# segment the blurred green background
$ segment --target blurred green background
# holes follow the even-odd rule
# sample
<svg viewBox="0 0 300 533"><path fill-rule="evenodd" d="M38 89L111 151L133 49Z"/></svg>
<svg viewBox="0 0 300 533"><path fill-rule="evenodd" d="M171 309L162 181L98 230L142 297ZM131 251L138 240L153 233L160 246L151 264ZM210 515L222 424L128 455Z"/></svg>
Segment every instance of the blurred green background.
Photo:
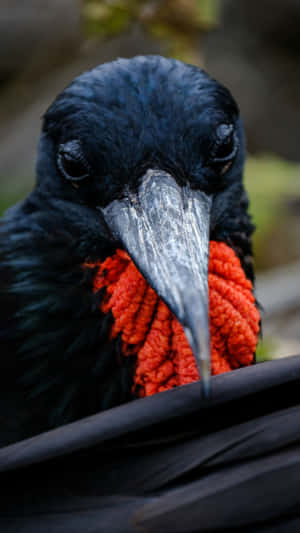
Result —
<svg viewBox="0 0 300 533"><path fill-rule="evenodd" d="M26 0L1 0L0 12L0 212L26 195L33 185L36 151L42 115L57 93L82 71L119 56L130 57L139 54L156 53L177 58L203 67L231 90L240 107L246 130L248 152L245 179L251 202L251 210L257 229L254 240L256 268L258 273L257 296L264 307L264 342L259 349L259 358L300 353L300 160L299 141L300 107L300 73L299 69L300 45L300 2L296 0L238 0L105 0Z"/></svg>

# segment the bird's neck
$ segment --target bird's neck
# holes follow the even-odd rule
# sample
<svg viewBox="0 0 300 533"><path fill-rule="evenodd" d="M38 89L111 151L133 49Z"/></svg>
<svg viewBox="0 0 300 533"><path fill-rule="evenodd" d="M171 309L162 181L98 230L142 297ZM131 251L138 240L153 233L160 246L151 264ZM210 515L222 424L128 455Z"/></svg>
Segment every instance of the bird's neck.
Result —
<svg viewBox="0 0 300 533"><path fill-rule="evenodd" d="M198 380L199 376L195 361L181 325L172 313L149 285L126 252L118 249L115 254L104 261L85 265L89 267L96 267L96 274L94 278L94 291L105 290L100 306L103 313L111 312L114 319L110 334L112 340L120 335L122 342L122 353L124 357L136 357L133 391L140 396L146 396ZM249 365L253 363L259 328L259 315L252 292L252 284L246 277L239 260L232 249L224 243L211 241L210 246L209 274L208 278L209 288L212 373L217 374L232 370L237 367Z"/></svg>

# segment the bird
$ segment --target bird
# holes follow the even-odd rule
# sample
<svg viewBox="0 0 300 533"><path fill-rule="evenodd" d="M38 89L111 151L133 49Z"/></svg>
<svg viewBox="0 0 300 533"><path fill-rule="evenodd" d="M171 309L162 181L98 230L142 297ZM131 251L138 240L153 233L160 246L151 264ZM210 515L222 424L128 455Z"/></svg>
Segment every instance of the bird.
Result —
<svg viewBox="0 0 300 533"><path fill-rule="evenodd" d="M228 90L198 67L158 56L138 56L131 59L120 59L99 66L78 76L55 100L44 115L38 151L36 185L25 200L8 210L1 223L0 248L2 310L1 329L2 345L11 357L2 361L3 396L10 395L17 402L28 434L55 427L149 394L201 378L204 398L208 394L211 356L209 320L214 312L216 344L212 365L213 373L253 363L259 327L259 314L253 294L254 275L251 236L254 228L248 210L248 199L242 180L245 153L243 129L237 105ZM216 297L219 303L208 305L208 277L224 275L223 285ZM244 298L231 323L227 311L221 309L219 300L231 289L231 307ZM232 327L243 337L241 351L232 337ZM241 313L251 318L244 336ZM225 262L225 274L211 264ZM154 352L155 332L161 343ZM145 360L146 351L152 350L152 360ZM228 331L222 334L222 315ZM141 305L143 318L137 321ZM170 357L170 342L175 346Z"/></svg>
<svg viewBox="0 0 300 533"><path fill-rule="evenodd" d="M212 531L299 532L299 401L300 357L254 365L256 344L260 327L260 314L254 291L254 270L251 238L254 228L248 210L248 198L242 180L245 151L244 132L238 108L229 91L200 68L161 56L140 56L106 63L79 76L56 98L44 115L38 152L36 185L28 197L5 213L0 227L1 338L0 385L0 473L3 490L0 505L0 529L12 533L69 532L134 533L140 531L197 533Z"/></svg>

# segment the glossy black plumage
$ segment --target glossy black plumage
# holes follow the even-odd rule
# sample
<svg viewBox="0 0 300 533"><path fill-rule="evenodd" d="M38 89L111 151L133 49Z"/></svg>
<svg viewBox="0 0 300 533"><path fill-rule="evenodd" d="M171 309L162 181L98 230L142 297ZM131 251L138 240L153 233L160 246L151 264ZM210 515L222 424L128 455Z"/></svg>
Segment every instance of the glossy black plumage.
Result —
<svg viewBox="0 0 300 533"><path fill-rule="evenodd" d="M299 408L300 356L266 363L211 378L213 397L209 404L200 404L197 384L189 385L119 407L0 450L1 483L5 490L1 499L0 527L7 533L69 533L107 533L133 533L142 531L160 533L193 533L239 531L257 533L297 533L300 526L300 499L299 490L300 468L300 418Z"/></svg>
<svg viewBox="0 0 300 533"><path fill-rule="evenodd" d="M248 202L242 183L242 171L245 152L242 127L237 107L229 92L200 69L177 61L153 56L118 61L102 65L80 76L58 96L45 115L37 160L37 183L31 195L21 204L8 211L0 226L1 339L3 353L10 353L0 359L0 372L4 399L10 396L12 413L22 413L23 423L15 428L21 438L131 400L133 361L120 357L120 340L110 341L111 316L104 317L98 306L101 296L92 293L92 278L81 267L87 261L102 260L113 253L120 242L112 236L98 208L123 197L127 190L134 194L145 171L150 168L158 168L172 174L179 184L202 190L213 197L210 226L212 239L224 241L235 249L249 278L253 279L251 236L253 229L247 210ZM219 164L211 163L212 152L217 149L218 129L222 123L234 126L237 152L232 165L224 175L219 173ZM61 173L61 149L76 138L82 149L80 156L90 175L87 179L73 183Z"/></svg>
<svg viewBox="0 0 300 533"><path fill-rule="evenodd" d="M8 212L1 225L0 248L1 305L0 310L1 359L0 364L0 480L3 491L0 501L0 529L6 533L131 533L138 532L173 533L220 532L291 533L299 531L300 430L299 417L300 357L257 365L212 378L212 394L209 402L200 401L199 384L195 383L142 400L131 401L132 362L121 358L119 339L111 343L108 338L112 317L103 315L99 309L102 294L92 294L92 275L82 268L83 261L103 260L121 244L111 233L97 209L123 197L125 189L134 193L147 169L155 167L172 174L179 184L197 188L212 196L211 238L225 242L235 249L249 278L253 280L251 237L253 229L247 210L248 202L242 183L244 152L243 134L237 108L228 91L200 70L171 60L151 57L123 60L99 67L79 78L58 97L45 116L39 152L37 185L28 199ZM235 124L239 150L230 169L223 174L207 163L219 123ZM74 136L79 137L84 147L84 167L89 169L91 180L73 183L62 175L58 153Z"/></svg>

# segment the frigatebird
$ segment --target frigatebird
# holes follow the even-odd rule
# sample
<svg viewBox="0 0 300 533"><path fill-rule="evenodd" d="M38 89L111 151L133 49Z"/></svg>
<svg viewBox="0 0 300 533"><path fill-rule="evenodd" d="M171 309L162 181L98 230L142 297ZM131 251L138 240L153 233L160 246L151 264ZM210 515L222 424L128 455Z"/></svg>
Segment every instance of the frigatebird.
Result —
<svg viewBox="0 0 300 533"><path fill-rule="evenodd" d="M0 404L2 424L0 466L5 493L1 506L0 523L4 532L100 531L131 532L135 531L182 532L237 530L275 531L275 522L290 531L299 524L296 491L299 463L296 452L299 429L293 425L299 409L293 406L300 373L299 361L252 366L259 327L259 315L252 290L254 279L251 237L253 230L242 175L245 153L243 129L237 106L229 91L199 68L155 55L107 63L79 76L56 99L44 116L38 155L36 185L29 197L6 213L1 226L1 339L2 343ZM284 496L277 482L284 481Z"/></svg>

